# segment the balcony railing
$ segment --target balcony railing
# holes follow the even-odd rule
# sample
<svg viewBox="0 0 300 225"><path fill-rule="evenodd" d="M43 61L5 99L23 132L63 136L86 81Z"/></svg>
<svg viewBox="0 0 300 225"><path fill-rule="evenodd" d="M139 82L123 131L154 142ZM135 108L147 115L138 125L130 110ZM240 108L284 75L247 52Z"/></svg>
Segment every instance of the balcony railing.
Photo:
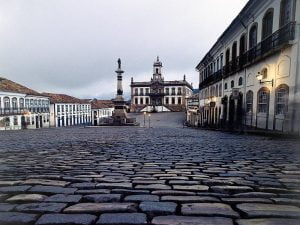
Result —
<svg viewBox="0 0 300 225"><path fill-rule="evenodd" d="M199 87L200 89L205 87L213 83L215 83L221 80L222 78L223 73L223 69L220 70L207 77L204 81L200 83Z"/></svg>
<svg viewBox="0 0 300 225"><path fill-rule="evenodd" d="M296 22L290 22L259 43L254 47L249 50L243 54L235 58L224 66L222 70L222 77L225 78L249 66L281 49L283 47L289 44L295 37L295 32ZM203 88L209 85L218 81L217 75L216 74L220 73L219 71L210 75L204 80L200 83L199 88Z"/></svg>
<svg viewBox="0 0 300 225"><path fill-rule="evenodd" d="M30 108L0 108L0 115L20 115L25 114L30 112L31 113L47 113L49 112L49 108L38 108L32 107Z"/></svg>
<svg viewBox="0 0 300 225"><path fill-rule="evenodd" d="M28 112L28 110L23 108L0 108L0 115L18 115L23 114L27 112Z"/></svg>
<svg viewBox="0 0 300 225"><path fill-rule="evenodd" d="M164 92L151 92L146 95L148 96L164 96L167 94Z"/></svg>

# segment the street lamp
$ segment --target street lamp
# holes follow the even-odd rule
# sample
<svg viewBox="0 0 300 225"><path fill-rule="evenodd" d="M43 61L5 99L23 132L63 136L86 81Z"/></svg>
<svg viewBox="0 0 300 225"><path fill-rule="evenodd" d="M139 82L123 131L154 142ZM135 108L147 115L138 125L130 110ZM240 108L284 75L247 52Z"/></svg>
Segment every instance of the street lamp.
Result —
<svg viewBox="0 0 300 225"><path fill-rule="evenodd" d="M148 117L149 127L150 129L150 120L151 114L149 112Z"/></svg>
<svg viewBox="0 0 300 225"><path fill-rule="evenodd" d="M273 88L274 83L274 79L267 81L262 81L263 77L264 76L260 73L262 72L258 72L256 76L256 77L260 84L268 83L272 83L271 84Z"/></svg>
<svg viewBox="0 0 300 225"><path fill-rule="evenodd" d="M142 113L144 114L144 127L146 127L146 112Z"/></svg>

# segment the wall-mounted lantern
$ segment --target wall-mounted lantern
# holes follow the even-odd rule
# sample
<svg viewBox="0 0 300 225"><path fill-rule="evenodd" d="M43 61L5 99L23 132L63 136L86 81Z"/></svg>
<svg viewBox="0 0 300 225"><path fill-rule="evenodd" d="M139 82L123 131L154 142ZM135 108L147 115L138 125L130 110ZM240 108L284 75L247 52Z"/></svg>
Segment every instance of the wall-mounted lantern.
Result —
<svg viewBox="0 0 300 225"><path fill-rule="evenodd" d="M265 81L261 81L263 80L263 75L262 76L261 72L258 72L256 76L256 77L260 84L268 83L272 83L271 84L273 88L274 83L274 79L267 81L264 80Z"/></svg>

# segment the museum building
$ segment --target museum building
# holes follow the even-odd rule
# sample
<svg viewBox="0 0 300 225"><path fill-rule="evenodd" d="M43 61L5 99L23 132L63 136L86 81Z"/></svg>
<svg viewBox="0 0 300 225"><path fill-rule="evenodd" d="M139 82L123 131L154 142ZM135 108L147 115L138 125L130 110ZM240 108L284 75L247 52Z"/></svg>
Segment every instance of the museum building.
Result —
<svg viewBox="0 0 300 225"><path fill-rule="evenodd" d="M192 95L193 88L191 84L186 81L186 77L184 74L183 80L165 81L162 75L162 64L157 56L157 60L153 63L153 75L150 81L140 82L135 82L131 78L131 112L168 112L185 111L187 104L187 98Z"/></svg>

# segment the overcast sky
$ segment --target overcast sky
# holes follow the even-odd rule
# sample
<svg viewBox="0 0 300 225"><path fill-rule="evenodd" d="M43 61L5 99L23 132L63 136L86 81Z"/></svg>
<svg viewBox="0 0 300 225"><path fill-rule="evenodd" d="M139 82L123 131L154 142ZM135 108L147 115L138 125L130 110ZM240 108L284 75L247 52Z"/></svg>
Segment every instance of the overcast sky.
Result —
<svg viewBox="0 0 300 225"><path fill-rule="evenodd" d="M202 58L246 3L248 0L0 0L0 76L17 82L41 92L51 92L64 93L84 98L94 98L109 99L115 96L117 58L122 58L122 66L125 71L123 79L124 91L128 97L130 78L134 77L134 81L149 81L152 75L152 65L158 54L163 64L163 75L166 80L180 80L186 73L187 79L196 88L199 81L195 67Z"/></svg>

